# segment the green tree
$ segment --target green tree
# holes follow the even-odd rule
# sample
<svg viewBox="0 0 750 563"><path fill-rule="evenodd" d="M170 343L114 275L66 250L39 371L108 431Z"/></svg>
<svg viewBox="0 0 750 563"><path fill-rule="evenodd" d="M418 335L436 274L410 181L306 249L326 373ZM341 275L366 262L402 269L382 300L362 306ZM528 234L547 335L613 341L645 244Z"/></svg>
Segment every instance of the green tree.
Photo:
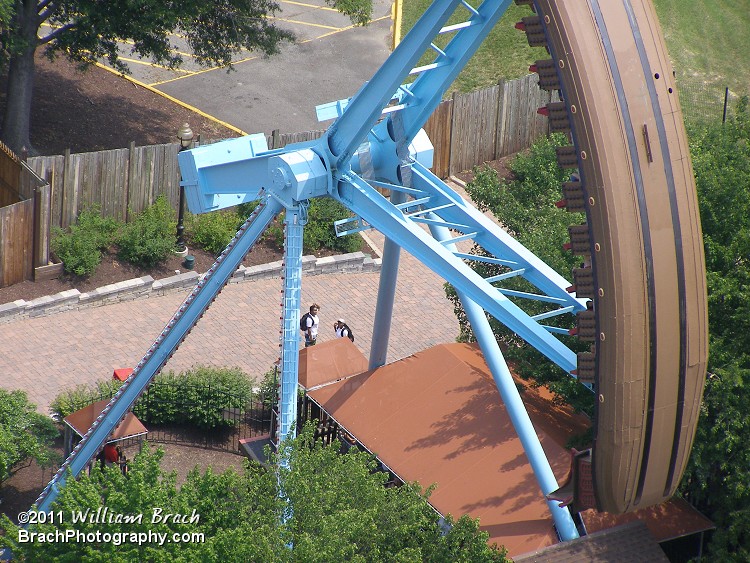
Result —
<svg viewBox="0 0 750 563"><path fill-rule="evenodd" d="M185 39L197 62L202 65L231 66L232 56L242 48L270 55L276 53L281 42L291 40L294 35L273 25L271 18L280 8L274 0L184 0L180 2L163 2L159 0L17 0L13 2L0 0L0 63L7 64L6 103L1 140L16 151L31 147L29 132L34 74L34 56L38 48L43 48L47 56L63 55L85 67L104 58L115 68L125 73L129 70L118 54L118 42L126 41L132 44L132 52L172 68L179 67L183 61L180 54L171 48L169 33L179 32ZM365 24L371 16L371 0L329 0L330 4L347 14L358 24Z"/></svg>
<svg viewBox="0 0 750 563"><path fill-rule="evenodd" d="M51 448L52 443L59 433L52 421L48 417L36 412L35 405L29 402L25 392L19 390L9 391L0 388L0 484L11 475L14 466L30 458L35 460L41 467L47 467L57 460L57 455Z"/></svg>
<svg viewBox="0 0 750 563"><path fill-rule="evenodd" d="M569 240L568 226L584 221L581 216L556 207L554 203L561 198L561 185L569 176L569 172L558 167L555 148L568 143L562 135L553 135L535 142L529 151L519 154L509 162L511 179L500 179L496 171L488 166L475 169L475 178L465 187L475 205L484 212L490 211L504 228L528 249L542 259L560 274L569 279L573 268L579 264L581 259L564 250L562 245ZM580 411L593 415L593 400L592 393L544 357L494 318L490 318L492 330L505 348L507 359L515 364L517 373L533 379L536 384L546 384L555 394L555 401L568 403ZM472 341L474 337L454 289L446 284L447 295L452 300L459 322L462 340ZM502 267L478 261L469 264L484 277L502 273ZM506 288L524 291L536 291L529 283L519 277L504 284ZM545 304L518 299L517 304L530 314L541 313ZM568 329L572 327L573 319L560 317L548 321ZM574 350L583 350L583 344L568 336L565 343ZM476 247L475 252L483 253L482 249Z"/></svg>
<svg viewBox="0 0 750 563"><path fill-rule="evenodd" d="M240 561L306 562L391 561L463 561L468 562L505 561L504 552L487 544L487 534L478 532L477 522L467 517L447 520L452 529L443 533L437 514L426 501L430 492L423 493L415 484L392 489L383 486L386 475L377 471L372 456L363 452L338 453L339 444L325 446L312 440L313 427L309 424L297 439L285 445L281 453L289 463L282 463L279 456L271 455L270 470L249 462L242 475L231 469L220 474L193 469L179 488L174 474L167 474L159 467L163 452L146 449L133 460L128 478L113 467L69 480L52 508L65 514L65 523L29 526L28 531L75 530L82 533L159 533L171 538L173 533L202 533L204 540L185 543L164 542L139 545L131 541L87 543L75 542L18 542L18 529L5 517L0 523L5 532L0 544L10 547L17 559L33 561ZM102 506L111 514L144 515L142 522L118 523L82 521L73 524L71 514L95 513ZM198 521L182 523L153 521L154 509L163 509L163 513L199 515Z"/></svg>
<svg viewBox="0 0 750 563"><path fill-rule="evenodd" d="M750 383L750 116L746 98L738 104L735 117L723 125L718 123L689 131L692 160L696 178L703 231L707 270L710 344L709 373L690 462L681 486L682 494L717 525L708 548L709 561L750 561L750 409L744 395Z"/></svg>

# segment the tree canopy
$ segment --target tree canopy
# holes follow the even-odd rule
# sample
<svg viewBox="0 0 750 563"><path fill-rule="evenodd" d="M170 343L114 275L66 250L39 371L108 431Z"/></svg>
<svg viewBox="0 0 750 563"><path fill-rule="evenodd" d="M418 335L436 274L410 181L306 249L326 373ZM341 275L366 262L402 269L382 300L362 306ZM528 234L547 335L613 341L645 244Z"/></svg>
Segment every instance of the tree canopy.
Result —
<svg viewBox="0 0 750 563"><path fill-rule="evenodd" d="M724 124L718 123L690 130L690 147L698 192L705 247L708 285L710 350L707 380L698 428L689 465L681 486L683 495L714 522L717 528L708 547L708 561L750 561L750 407L744 393L750 385L750 115L746 97L739 102L734 116Z"/></svg>
<svg viewBox="0 0 750 563"><path fill-rule="evenodd" d="M35 405L29 402L25 392L18 390L10 392L0 388L0 484L10 476L14 467L21 462L30 458L35 460L41 466L49 466L58 458L50 446L58 433L51 419L35 411Z"/></svg>
<svg viewBox="0 0 750 563"><path fill-rule="evenodd" d="M165 473L159 465L164 453L147 448L133 459L127 478L115 466L67 481L51 511L62 511L64 522L27 527L29 531L53 533L55 529L89 533L166 534L165 542L151 541L140 545L129 536L113 536L125 541L75 542L18 542L18 528L5 518L0 526L6 532L0 543L12 548L14 556L31 561L100 561L106 559L117 561L308 561L313 562L386 561L455 561L459 562L506 561L503 551L487 545L487 534L478 531L477 522L467 517L443 522L427 502L430 493L413 484L386 489L387 474L378 471L372 455L355 450L341 455L337 441L329 447L313 440L313 427L309 424L296 440L286 443L279 455L271 455L269 468L247 463L243 475L231 469L219 474L194 468L180 487L174 473ZM109 522L99 518L72 523L72 514L94 514L103 506L108 514L143 515L142 522ZM185 515L185 522L154 520L154 512ZM187 534L176 542L174 534Z"/></svg>
<svg viewBox="0 0 750 563"><path fill-rule="evenodd" d="M269 17L278 13L279 5L273 0L186 0L178 2L154 0L19 0L0 0L0 63L7 64L6 104L1 139L14 150L30 149L29 129L34 69L34 53L42 46L49 57L62 55L85 66L102 59L125 74L129 67L121 60L118 45L129 43L132 53L172 68L180 66L183 62L181 54L172 48L170 34L180 32L199 65L231 66L232 56L243 48L271 55L277 52L281 43L293 39L293 34L274 25ZM372 11L371 0L326 0L329 4L349 16L355 24L362 25L369 21Z"/></svg>
<svg viewBox="0 0 750 563"><path fill-rule="evenodd" d="M691 155L698 193L707 269L710 347L706 385L690 461L679 490L680 494L716 524L704 559L717 562L750 560L750 407L744 393L750 385L750 116L747 99L742 99L730 121L688 128ZM511 162L512 180L501 181L492 169L480 169L466 189L480 209L489 210L523 243L564 276L569 277L572 261L560 248L567 237L566 226L575 222L566 212L554 208L553 202L560 197L559 185L562 180L555 161L554 141L540 140L528 153L520 154ZM500 325L493 325L493 330L500 340L512 345L508 347L509 360L520 362L520 373L530 374L539 382L545 382L558 393L557 397L591 414L590 394L531 348ZM457 301L456 307L464 338L473 338Z"/></svg>

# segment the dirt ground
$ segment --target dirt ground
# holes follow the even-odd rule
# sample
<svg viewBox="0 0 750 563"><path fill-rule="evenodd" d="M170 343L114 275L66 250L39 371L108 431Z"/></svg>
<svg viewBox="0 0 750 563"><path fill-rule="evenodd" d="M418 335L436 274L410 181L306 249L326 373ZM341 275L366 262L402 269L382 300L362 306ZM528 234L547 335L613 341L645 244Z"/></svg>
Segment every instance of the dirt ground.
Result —
<svg viewBox="0 0 750 563"><path fill-rule="evenodd" d="M216 473L220 473L231 467L241 473L246 457L231 452L212 450L178 444L166 444L150 444L153 449L162 448L166 451L160 466L167 472L176 471L178 484L183 483L187 475L195 466L204 469L210 466ZM18 513L29 509L54 475L56 468L41 469L35 462L28 462L17 469L13 475L3 483L0 489L0 513L7 515L13 522L17 522ZM124 452L128 459L132 459L139 449L140 445L131 445ZM61 438L55 448L62 455Z"/></svg>
<svg viewBox="0 0 750 563"><path fill-rule="evenodd" d="M51 295L73 288L77 289L82 293L107 285L134 278L150 275L156 280L171 276L178 272L185 272L184 259L176 254L168 257L165 262L151 268L141 268L119 261L114 251L103 256L102 262L97 268L94 274L86 278L69 275L64 275L57 279L38 281L26 281L0 289L0 305L22 299L28 301L44 296ZM282 259L283 255L282 251L265 244L257 243L243 261L244 266L264 264ZM215 261L215 257L209 253L197 248L190 248L189 253L195 257L193 270L202 273L206 272Z"/></svg>
<svg viewBox="0 0 750 563"><path fill-rule="evenodd" d="M31 125L31 142L36 153L43 155L63 154L67 148L76 153L128 147L131 141L140 146L153 144L177 142L177 131L184 122L188 122L195 134L205 139L219 139L239 136L236 132L164 97L101 68L93 66L84 72L78 71L76 65L60 57L51 62L39 53L35 59L36 70L33 94ZM0 119L2 119L5 102L5 91L0 93ZM0 75L0 83L6 78Z"/></svg>

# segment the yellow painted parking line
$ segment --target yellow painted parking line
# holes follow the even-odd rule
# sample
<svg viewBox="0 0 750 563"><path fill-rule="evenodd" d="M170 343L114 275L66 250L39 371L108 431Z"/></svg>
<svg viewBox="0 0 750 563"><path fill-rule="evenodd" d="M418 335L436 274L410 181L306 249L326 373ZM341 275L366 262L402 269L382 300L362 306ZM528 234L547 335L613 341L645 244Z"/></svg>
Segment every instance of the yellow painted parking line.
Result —
<svg viewBox="0 0 750 563"><path fill-rule="evenodd" d="M175 49L170 49L170 53L176 53L176 54L190 58L196 58L194 54L180 51ZM135 45L135 42L131 40L127 40L119 39L118 42L119 43L130 45ZM167 34L171 37L183 37L176 34Z"/></svg>
<svg viewBox="0 0 750 563"><path fill-rule="evenodd" d="M335 8L331 8L326 6L322 6L289 0L281 0L280 4L288 4L300 6L315 9L335 12L339 12Z"/></svg>
<svg viewBox="0 0 750 563"><path fill-rule="evenodd" d="M191 71L179 68L172 68L162 65L137 59L132 59L120 56L119 59L125 62L144 66L148 66L173 72L189 75L195 74L195 71Z"/></svg>
<svg viewBox="0 0 750 563"><path fill-rule="evenodd" d="M287 23L299 24L304 26L317 27L334 30L343 29L338 27L312 23L295 20L282 18L269 18L269 20L274 21L279 21Z"/></svg>
<svg viewBox="0 0 750 563"><path fill-rule="evenodd" d="M208 72L211 72L220 69L224 69L227 67L217 67L219 66L192 72L189 76L180 76L157 82L151 84L151 86L157 86L191 77ZM302 44L330 36L334 35L338 33L352 29L359 26L351 25L343 28L338 28L333 31L326 33L314 38L299 41L298 44ZM260 57L257 55L234 61L232 61L232 65L235 65L254 60ZM387 19L390 19L390 15L387 15L370 21L373 23Z"/></svg>
<svg viewBox="0 0 750 563"><path fill-rule="evenodd" d="M392 35L393 39L392 44L392 50L394 50L401 40L401 30L402 22L403 4L402 0L394 0L392 7L392 20L393 18Z"/></svg>
<svg viewBox="0 0 750 563"><path fill-rule="evenodd" d="M120 73L100 63L94 63L99 67L125 79L154 93L176 104L200 115L205 118L223 126L241 135L247 135L248 133L234 126L200 110L199 109L156 89L151 86L129 76Z"/></svg>
<svg viewBox="0 0 750 563"><path fill-rule="evenodd" d="M151 87L158 86L171 82L175 82L201 74L227 68L224 66L215 66L207 69L194 71L185 76L177 76L156 82L151 83ZM362 27L355 25L348 25L350 26L336 28L332 31L311 39L305 39L298 42L299 45L334 35L343 31L347 31L356 27ZM260 54L235 61L232 61L233 66L244 63L260 58ZM371 20L370 23L391 19L391 15L387 15Z"/></svg>
<svg viewBox="0 0 750 563"><path fill-rule="evenodd" d="M350 30L360 26L352 24L346 27L338 28L334 31L327 33L321 35L313 38L300 41L299 44L302 44L334 35L341 32ZM387 19L390 19L390 15L387 16L383 16L379 18L373 20L369 23L373 23Z"/></svg>
<svg viewBox="0 0 750 563"><path fill-rule="evenodd" d="M204 69L197 71L193 71L190 75L184 76L179 76L156 82L152 83L151 82L151 86L157 86L195 76L205 73L210 72L221 69L226 69L226 66L217 66ZM233 61L232 65L253 60L260 57L256 55L248 58L237 61Z"/></svg>

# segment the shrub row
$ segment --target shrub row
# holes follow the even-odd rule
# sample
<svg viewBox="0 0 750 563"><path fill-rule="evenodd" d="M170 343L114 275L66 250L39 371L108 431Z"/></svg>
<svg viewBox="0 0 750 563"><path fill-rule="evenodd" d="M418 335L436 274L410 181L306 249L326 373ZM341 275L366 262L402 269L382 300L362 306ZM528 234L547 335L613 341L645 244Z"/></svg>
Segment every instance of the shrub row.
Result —
<svg viewBox="0 0 750 563"><path fill-rule="evenodd" d="M165 197L159 196L155 203L138 215L134 221L124 224L110 217L102 217L99 207L93 206L82 211L75 224L66 231L58 227L53 228L51 247L52 251L64 264L65 272L79 276L88 276L93 274L101 261L102 254L114 245L118 248L118 257L122 260L138 266L151 267L165 260L175 248L175 227L174 214Z"/></svg>
<svg viewBox="0 0 750 563"><path fill-rule="evenodd" d="M102 254L114 245L121 260L145 268L152 267L164 261L175 248L176 215L164 196L159 196L154 204L138 215L134 221L124 224L112 218L101 216L101 211L96 205L81 212L76 223L67 230L53 228L52 251L64 264L66 272L79 276L91 276L101 262ZM311 201L308 210L308 221L304 234L303 248L305 252L312 253L324 248L345 253L360 251L362 247L362 240L358 235L336 236L333 221L352 215L343 205L330 198L318 198ZM185 236L190 243L215 255L223 251L258 203L251 202L227 209L199 215L188 215L185 224ZM284 249L283 213L270 227L263 237L266 242L278 248Z"/></svg>
<svg viewBox="0 0 750 563"><path fill-rule="evenodd" d="M211 429L233 425L233 420L225 420L224 413L226 409L243 409L254 399L253 386L255 381L238 368L219 368L199 366L178 374L171 372L159 374L151 384L147 392L136 401L133 410L134 414L145 423L158 424L187 423L202 429ZM79 385L58 395L49 406L52 414L60 419L96 401L112 398L120 386L120 381L101 381L94 385Z"/></svg>

